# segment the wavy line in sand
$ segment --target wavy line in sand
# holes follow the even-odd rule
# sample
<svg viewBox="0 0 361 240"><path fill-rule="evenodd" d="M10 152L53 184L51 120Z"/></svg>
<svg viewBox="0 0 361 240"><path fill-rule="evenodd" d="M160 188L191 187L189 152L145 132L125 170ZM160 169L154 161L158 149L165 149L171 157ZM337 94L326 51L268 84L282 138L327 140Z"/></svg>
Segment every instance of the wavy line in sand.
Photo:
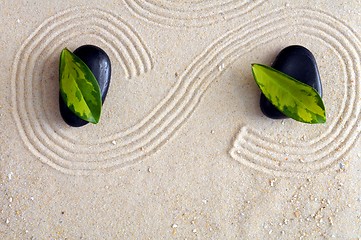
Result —
<svg viewBox="0 0 361 240"><path fill-rule="evenodd" d="M261 5L266 0L257 0L253 1L241 0L243 1L235 0L230 0L222 1L212 0L197 2L174 2L163 0L124 0L129 10L142 19L146 21L169 27L199 27L214 24L232 19L246 14Z"/></svg>
<svg viewBox="0 0 361 240"><path fill-rule="evenodd" d="M76 143L80 152L71 152L62 146L56 150L49 147L60 146L55 143L50 144L48 148L44 148L39 157L49 159L48 164L61 171L72 174L89 174L126 166L142 160L149 154L155 151L165 144L176 131L185 123L197 106L206 90L214 79L219 75L218 66L222 64L229 65L240 56L255 48L272 41L281 36L286 36L291 33L306 34L317 36L320 32L331 39L340 32L337 28L335 31L322 31L332 18L325 14L315 11L304 9L294 9L294 12L288 12L281 9L260 17L243 25L239 28L229 32L209 47L191 63L184 73L180 75L180 80L170 91L167 97L160 102L149 115L141 121L125 131L108 136L98 142L99 146L109 143L108 141L113 139L120 143L111 147L99 147L105 151L99 152L94 148L90 150L88 145L83 143ZM347 144L345 146L346 152L356 138L351 134L354 132L359 133L359 127L355 129L355 124L359 116L359 111L352 116L348 115L347 107L351 106L351 111L356 109L354 100L359 95L360 89L352 82L350 90L344 101L352 100L341 105L349 119L344 119L350 130L346 132L346 138L342 135L334 135L333 142L341 136ZM238 143L242 140L237 140L234 147L231 151L231 156L237 160L249 165L259 166L258 169L265 172L275 171L263 165L263 159L257 157L260 163L253 163L248 159L233 153L239 151ZM315 146L330 134L339 132L337 121L342 121L336 119L322 137L313 141ZM287 24L285 20L295 16L299 16L298 20ZM316 15L319 19L312 20L308 17ZM252 153L253 144L249 148L244 149ZM351 51L341 49L344 55ZM94 160L94 154L102 158ZM255 137L255 141L263 141L259 138ZM350 73L351 80L355 77ZM333 46L338 46L336 41Z"/></svg>

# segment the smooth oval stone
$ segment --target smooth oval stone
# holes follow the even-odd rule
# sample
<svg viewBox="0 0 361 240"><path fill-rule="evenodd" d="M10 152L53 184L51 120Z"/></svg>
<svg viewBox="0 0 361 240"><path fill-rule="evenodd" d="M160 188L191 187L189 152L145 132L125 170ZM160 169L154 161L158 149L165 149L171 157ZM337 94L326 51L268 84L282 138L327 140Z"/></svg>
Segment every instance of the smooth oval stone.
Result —
<svg viewBox="0 0 361 240"><path fill-rule="evenodd" d="M283 49L278 55L272 65L273 68L278 70L304 83L309 85L315 89L320 95L322 98L322 87L318 69L317 66L316 61L313 55L309 50L302 46L297 45L293 45ZM275 119L289 118L281 112L261 93L260 102L260 107L262 111L267 117Z"/></svg>
<svg viewBox="0 0 361 240"><path fill-rule="evenodd" d="M90 69L97 80L99 84L101 92L102 99L102 103L104 103L108 90L110 84L111 74L111 63L109 58L107 54L100 48L96 46L90 45L83 45L75 50L73 53L81 59ZM82 119L77 116L67 107L59 93L59 102L60 112L62 117L67 124L74 127L80 127L86 125L88 122Z"/></svg>

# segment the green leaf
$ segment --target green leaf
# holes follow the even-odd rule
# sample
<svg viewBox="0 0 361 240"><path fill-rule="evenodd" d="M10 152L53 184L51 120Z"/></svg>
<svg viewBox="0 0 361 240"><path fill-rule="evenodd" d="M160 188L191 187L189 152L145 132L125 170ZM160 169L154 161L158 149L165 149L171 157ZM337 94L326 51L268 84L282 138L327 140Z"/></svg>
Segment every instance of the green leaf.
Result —
<svg viewBox="0 0 361 240"><path fill-rule="evenodd" d="M67 49L66 48L62 50L60 58L59 74L60 84L60 93L65 103L71 111L83 120L93 123L98 123L100 118L102 102L99 84L91 71L85 63L78 57Z"/></svg>
<svg viewBox="0 0 361 240"><path fill-rule="evenodd" d="M301 122L308 123L325 123L326 119L325 108L322 99L316 90L310 86L299 81L277 70L270 67L258 64L252 64L252 71L256 82L267 99L279 110L287 116Z"/></svg>

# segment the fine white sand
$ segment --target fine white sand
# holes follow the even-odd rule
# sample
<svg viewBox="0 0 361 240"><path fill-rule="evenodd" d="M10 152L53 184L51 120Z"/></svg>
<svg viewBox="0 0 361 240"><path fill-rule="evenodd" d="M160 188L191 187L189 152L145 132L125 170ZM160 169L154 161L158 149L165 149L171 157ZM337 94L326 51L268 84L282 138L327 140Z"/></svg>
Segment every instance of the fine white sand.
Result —
<svg viewBox="0 0 361 240"><path fill-rule="evenodd" d="M120 0L103 3L94 0L32 1L1 1L0 6L1 82L0 111L0 239L361 239L361 111L361 4L355 0L345 4L338 1L222 0L173 1L163 0ZM293 44L303 45L313 52L317 61L322 81L328 122L320 125L308 125L289 120L272 120L265 117L259 109L259 92L251 73L251 63L271 64L280 49ZM107 52L112 62L112 80L99 124L76 128L67 127L60 115L58 105L58 68L60 51L65 47L73 50L84 44L95 44Z"/></svg>

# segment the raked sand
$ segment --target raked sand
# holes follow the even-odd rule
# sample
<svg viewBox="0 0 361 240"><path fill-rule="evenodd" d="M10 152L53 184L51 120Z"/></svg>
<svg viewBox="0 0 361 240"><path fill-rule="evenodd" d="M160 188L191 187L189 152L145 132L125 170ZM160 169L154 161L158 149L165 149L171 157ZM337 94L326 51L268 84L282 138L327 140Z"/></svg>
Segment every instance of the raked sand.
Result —
<svg viewBox="0 0 361 240"><path fill-rule="evenodd" d="M199 0L195 1L137 0L106 1L102 4L94 0L58 1L1 1L0 6L1 85L0 104L0 239L361 239L361 233L361 13L361 3L355 0L347 3L333 1ZM293 44L300 44L311 50L317 61L323 86L328 123L319 125L308 125L289 120L272 120L265 117L259 109L259 92L251 73L251 63L271 64L280 49ZM72 50L84 44L94 44L105 50L113 63L111 84L99 124L76 128L67 127L60 115L58 105L58 69L60 52L65 46Z"/></svg>

